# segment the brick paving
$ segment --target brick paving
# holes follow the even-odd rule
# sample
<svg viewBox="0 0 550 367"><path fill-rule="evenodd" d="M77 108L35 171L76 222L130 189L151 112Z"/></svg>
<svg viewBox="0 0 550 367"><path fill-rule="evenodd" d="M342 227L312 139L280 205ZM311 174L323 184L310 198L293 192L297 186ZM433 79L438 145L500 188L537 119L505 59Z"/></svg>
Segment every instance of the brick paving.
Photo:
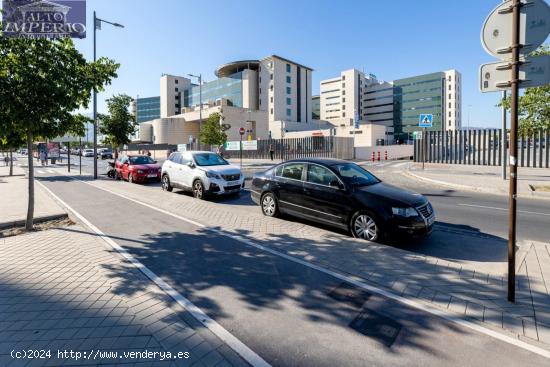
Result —
<svg viewBox="0 0 550 367"><path fill-rule="evenodd" d="M506 301L507 290L505 273L450 261L405 251L394 247L374 244L353 239L346 235L295 221L264 217L258 207L241 203L235 204L195 200L188 195L163 192L158 188L107 181L98 181L93 184L196 221L231 235L238 235L262 245L323 266L327 268L359 277L380 287L388 288L401 295L415 298L422 302L429 302L437 306L471 319L504 329L521 338L525 337L541 343L546 347L550 346L550 244L528 242L522 244L518 256L517 289L517 301L514 305ZM452 232L458 241L472 241L474 235ZM481 237L480 241L489 240Z"/></svg>
<svg viewBox="0 0 550 367"><path fill-rule="evenodd" d="M110 248L105 242L92 234L85 228L76 225L56 229L0 239L0 366L120 365L189 366L247 366L245 362L207 329L203 327L183 309L138 270ZM189 358L133 358L119 357L124 352L145 352L189 352ZM50 350L53 358L37 359L13 359L11 351L36 350ZM58 351L82 352L81 359L71 358L58 358ZM117 359L96 355L97 351L119 353ZM84 353L90 360L83 359Z"/></svg>

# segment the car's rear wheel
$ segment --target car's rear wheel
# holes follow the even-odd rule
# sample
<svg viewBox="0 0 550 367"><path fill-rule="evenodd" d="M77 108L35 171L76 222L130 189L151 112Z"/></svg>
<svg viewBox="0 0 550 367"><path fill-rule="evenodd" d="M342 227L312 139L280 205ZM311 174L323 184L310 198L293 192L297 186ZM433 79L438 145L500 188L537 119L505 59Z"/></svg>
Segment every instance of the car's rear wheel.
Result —
<svg viewBox="0 0 550 367"><path fill-rule="evenodd" d="M379 222L374 215L370 214L372 213L362 211L357 213L352 217L350 225L351 232L354 237L374 242L378 242L382 240L382 231Z"/></svg>
<svg viewBox="0 0 550 367"><path fill-rule="evenodd" d="M272 217L277 217L279 214L279 210L277 201L273 193L267 193L262 196L261 201L261 206L262 212L265 216Z"/></svg>
<svg viewBox="0 0 550 367"><path fill-rule="evenodd" d="M198 179L193 182L193 196L198 199L203 199L205 195L204 188L204 186L201 180L199 179Z"/></svg>
<svg viewBox="0 0 550 367"><path fill-rule="evenodd" d="M162 178L162 190L166 191L171 192L173 191L173 187L171 185L169 177L166 173Z"/></svg>

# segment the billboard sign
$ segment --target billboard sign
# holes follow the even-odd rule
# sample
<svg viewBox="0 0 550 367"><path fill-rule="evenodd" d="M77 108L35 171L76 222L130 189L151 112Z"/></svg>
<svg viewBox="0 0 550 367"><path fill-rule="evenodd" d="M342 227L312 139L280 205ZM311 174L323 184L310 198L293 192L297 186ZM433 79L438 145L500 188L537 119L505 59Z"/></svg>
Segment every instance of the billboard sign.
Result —
<svg viewBox="0 0 550 367"><path fill-rule="evenodd" d="M51 1L43 0L3 0L2 19L2 37L34 39L41 38L53 39L64 38L86 38L86 0L55 0Z"/></svg>

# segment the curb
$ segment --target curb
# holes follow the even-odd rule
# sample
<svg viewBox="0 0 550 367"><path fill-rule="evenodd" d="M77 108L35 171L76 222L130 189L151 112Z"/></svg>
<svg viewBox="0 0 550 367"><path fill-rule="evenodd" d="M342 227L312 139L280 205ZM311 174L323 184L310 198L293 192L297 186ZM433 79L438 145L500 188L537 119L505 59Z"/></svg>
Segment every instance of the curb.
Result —
<svg viewBox="0 0 550 367"><path fill-rule="evenodd" d="M504 196L508 196L508 193L477 187L446 182L429 178L423 177L414 173L409 170L402 172L403 176L404 175L417 180L418 181L422 181L442 186L465 190L475 192L485 193L495 195ZM518 193L516 197L530 199L535 199L550 200L550 196L539 194L530 194Z"/></svg>
<svg viewBox="0 0 550 367"><path fill-rule="evenodd" d="M42 223L50 221L57 220L68 219L69 217L67 213L63 213L65 214L57 214L39 217L35 217L33 220L33 223L36 224ZM0 223L0 230L12 228L25 226L26 222L26 220L13 220L15 221L3 222L5 223Z"/></svg>

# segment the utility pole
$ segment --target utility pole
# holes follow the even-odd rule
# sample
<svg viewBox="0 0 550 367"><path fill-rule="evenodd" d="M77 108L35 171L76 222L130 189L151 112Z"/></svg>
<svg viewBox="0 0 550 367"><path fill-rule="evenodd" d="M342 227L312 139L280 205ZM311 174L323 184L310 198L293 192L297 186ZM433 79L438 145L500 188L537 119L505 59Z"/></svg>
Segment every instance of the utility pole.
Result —
<svg viewBox="0 0 550 367"><path fill-rule="evenodd" d="M507 121L506 123L507 116L507 112L505 107L503 104L502 109L502 123L501 138L502 160L502 179L506 181L506 168L507 148ZM507 97L507 92L506 90L502 92L502 100L504 101Z"/></svg>
<svg viewBox="0 0 550 367"><path fill-rule="evenodd" d="M520 10L521 4L520 0L512 0L512 42L511 46L512 50L511 71L511 119L510 142L510 158L509 162L510 174L509 211L509 230L508 253L508 301L515 302L515 281L516 229L517 191L517 140L518 118L519 90L519 71L520 63L519 58L521 45L519 44L520 40Z"/></svg>

